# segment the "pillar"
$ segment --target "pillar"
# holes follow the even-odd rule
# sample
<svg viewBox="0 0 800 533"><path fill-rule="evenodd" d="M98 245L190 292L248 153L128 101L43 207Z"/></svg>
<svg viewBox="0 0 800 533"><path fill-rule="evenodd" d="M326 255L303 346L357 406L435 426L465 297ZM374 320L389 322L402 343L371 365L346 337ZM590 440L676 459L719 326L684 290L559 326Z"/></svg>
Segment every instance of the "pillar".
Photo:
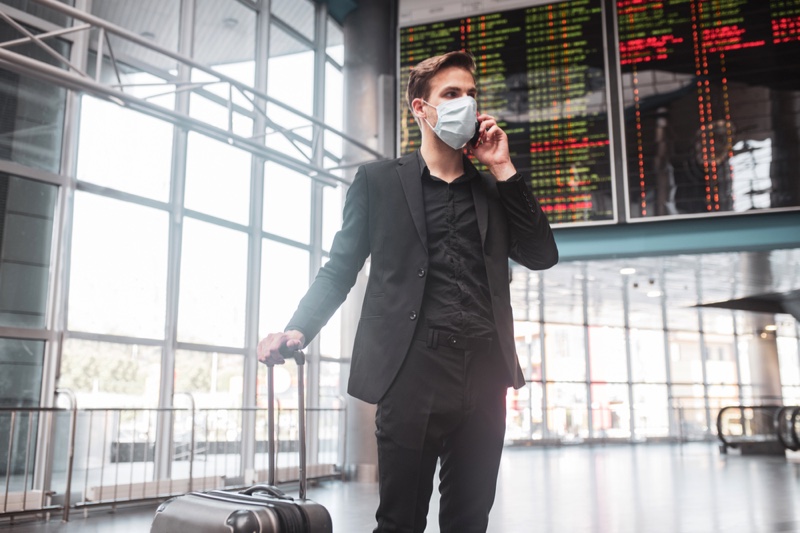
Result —
<svg viewBox="0 0 800 533"><path fill-rule="evenodd" d="M396 126L396 94L393 90L396 60L397 0L360 0L358 8L348 15L343 24L345 52L344 63L344 133L389 157L393 157L396 144L394 137ZM375 406L347 397L347 444L345 456L346 473L350 479L361 481L377 481L377 448L374 433ZM342 353L350 355L366 284L366 275L363 271L342 310ZM352 178L358 164L375 158L345 143L344 164L348 166L345 173ZM349 365L343 365L342 378L345 383L350 371Z"/></svg>

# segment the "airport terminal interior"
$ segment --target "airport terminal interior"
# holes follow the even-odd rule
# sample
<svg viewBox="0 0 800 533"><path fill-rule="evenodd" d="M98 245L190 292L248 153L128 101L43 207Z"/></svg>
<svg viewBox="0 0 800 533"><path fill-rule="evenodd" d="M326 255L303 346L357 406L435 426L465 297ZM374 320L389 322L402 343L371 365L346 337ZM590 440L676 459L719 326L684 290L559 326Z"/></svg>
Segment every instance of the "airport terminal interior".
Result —
<svg viewBox="0 0 800 533"><path fill-rule="evenodd" d="M283 328L331 250L349 185L360 165L412 153L420 147L420 133L404 99L409 70L423 58L462 49L475 56L478 109L494 116L508 136L512 160L549 219L559 250L560 262L549 270L531 271L512 261L509 280L517 352L526 385L507 394L505 444L489 533L800 532L800 69L800 0L0 0L0 532L147 531L159 504L189 491L236 490L272 482L293 497L300 496L299 449L306 447L308 497L329 509L335 533L371 532L378 500L375 408L345 394L353 343L370 265L368 260L344 304L306 349L306 365L289 362L270 371L255 358L259 338ZM268 454L268 381L274 381L275 457ZM435 490L426 531L439 532ZM299 368L305 384L304 407L298 400ZM307 414L303 444L298 414Z"/></svg>

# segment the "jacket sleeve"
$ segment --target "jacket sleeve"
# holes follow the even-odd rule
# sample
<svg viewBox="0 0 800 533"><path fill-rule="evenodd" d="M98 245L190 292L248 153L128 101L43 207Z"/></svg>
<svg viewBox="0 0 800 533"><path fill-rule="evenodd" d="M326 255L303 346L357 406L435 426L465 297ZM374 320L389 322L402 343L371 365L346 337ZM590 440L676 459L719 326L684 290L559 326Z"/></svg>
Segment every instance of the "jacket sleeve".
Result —
<svg viewBox="0 0 800 533"><path fill-rule="evenodd" d="M343 213L342 227L335 236L331 247L329 260L320 270L285 329L295 329L304 333L306 345L315 337L343 302L353 286L362 267L369 254L368 190L365 170L363 166L358 169L354 180L347 193Z"/></svg>
<svg viewBox="0 0 800 533"><path fill-rule="evenodd" d="M539 270L550 268L558 262L558 252L554 237L548 221L537 200L534 198L524 180L518 174L507 181L503 182L497 182L497 188L502 203L507 214L509 233L509 258L530 269Z"/></svg>

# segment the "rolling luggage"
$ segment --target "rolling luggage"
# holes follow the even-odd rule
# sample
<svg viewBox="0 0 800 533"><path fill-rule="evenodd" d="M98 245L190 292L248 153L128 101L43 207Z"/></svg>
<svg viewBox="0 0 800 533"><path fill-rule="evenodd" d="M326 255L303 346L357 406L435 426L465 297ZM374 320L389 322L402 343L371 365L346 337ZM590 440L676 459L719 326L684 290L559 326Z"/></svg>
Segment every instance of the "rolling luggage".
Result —
<svg viewBox="0 0 800 533"><path fill-rule="evenodd" d="M299 419L300 460L299 469L300 486L298 499L291 498L275 487L274 405L273 368L268 366L268 399L269 485L254 485L240 492L216 490L204 492L193 492L165 501L157 510L151 526L151 533L307 533L332 533L331 517L323 506L306 499L306 456L304 390L304 353L299 351L287 356L293 358L298 365Z"/></svg>

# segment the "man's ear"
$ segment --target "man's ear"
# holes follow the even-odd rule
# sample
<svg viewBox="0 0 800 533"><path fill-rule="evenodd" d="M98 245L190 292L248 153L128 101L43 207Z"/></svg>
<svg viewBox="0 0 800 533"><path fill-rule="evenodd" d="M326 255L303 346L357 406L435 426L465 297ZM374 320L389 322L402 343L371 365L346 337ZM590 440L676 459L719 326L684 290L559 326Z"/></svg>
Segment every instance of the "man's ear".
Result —
<svg viewBox="0 0 800 533"><path fill-rule="evenodd" d="M426 114L424 110L425 105L421 98L414 98L411 103L412 111L413 115L417 118L426 118Z"/></svg>

